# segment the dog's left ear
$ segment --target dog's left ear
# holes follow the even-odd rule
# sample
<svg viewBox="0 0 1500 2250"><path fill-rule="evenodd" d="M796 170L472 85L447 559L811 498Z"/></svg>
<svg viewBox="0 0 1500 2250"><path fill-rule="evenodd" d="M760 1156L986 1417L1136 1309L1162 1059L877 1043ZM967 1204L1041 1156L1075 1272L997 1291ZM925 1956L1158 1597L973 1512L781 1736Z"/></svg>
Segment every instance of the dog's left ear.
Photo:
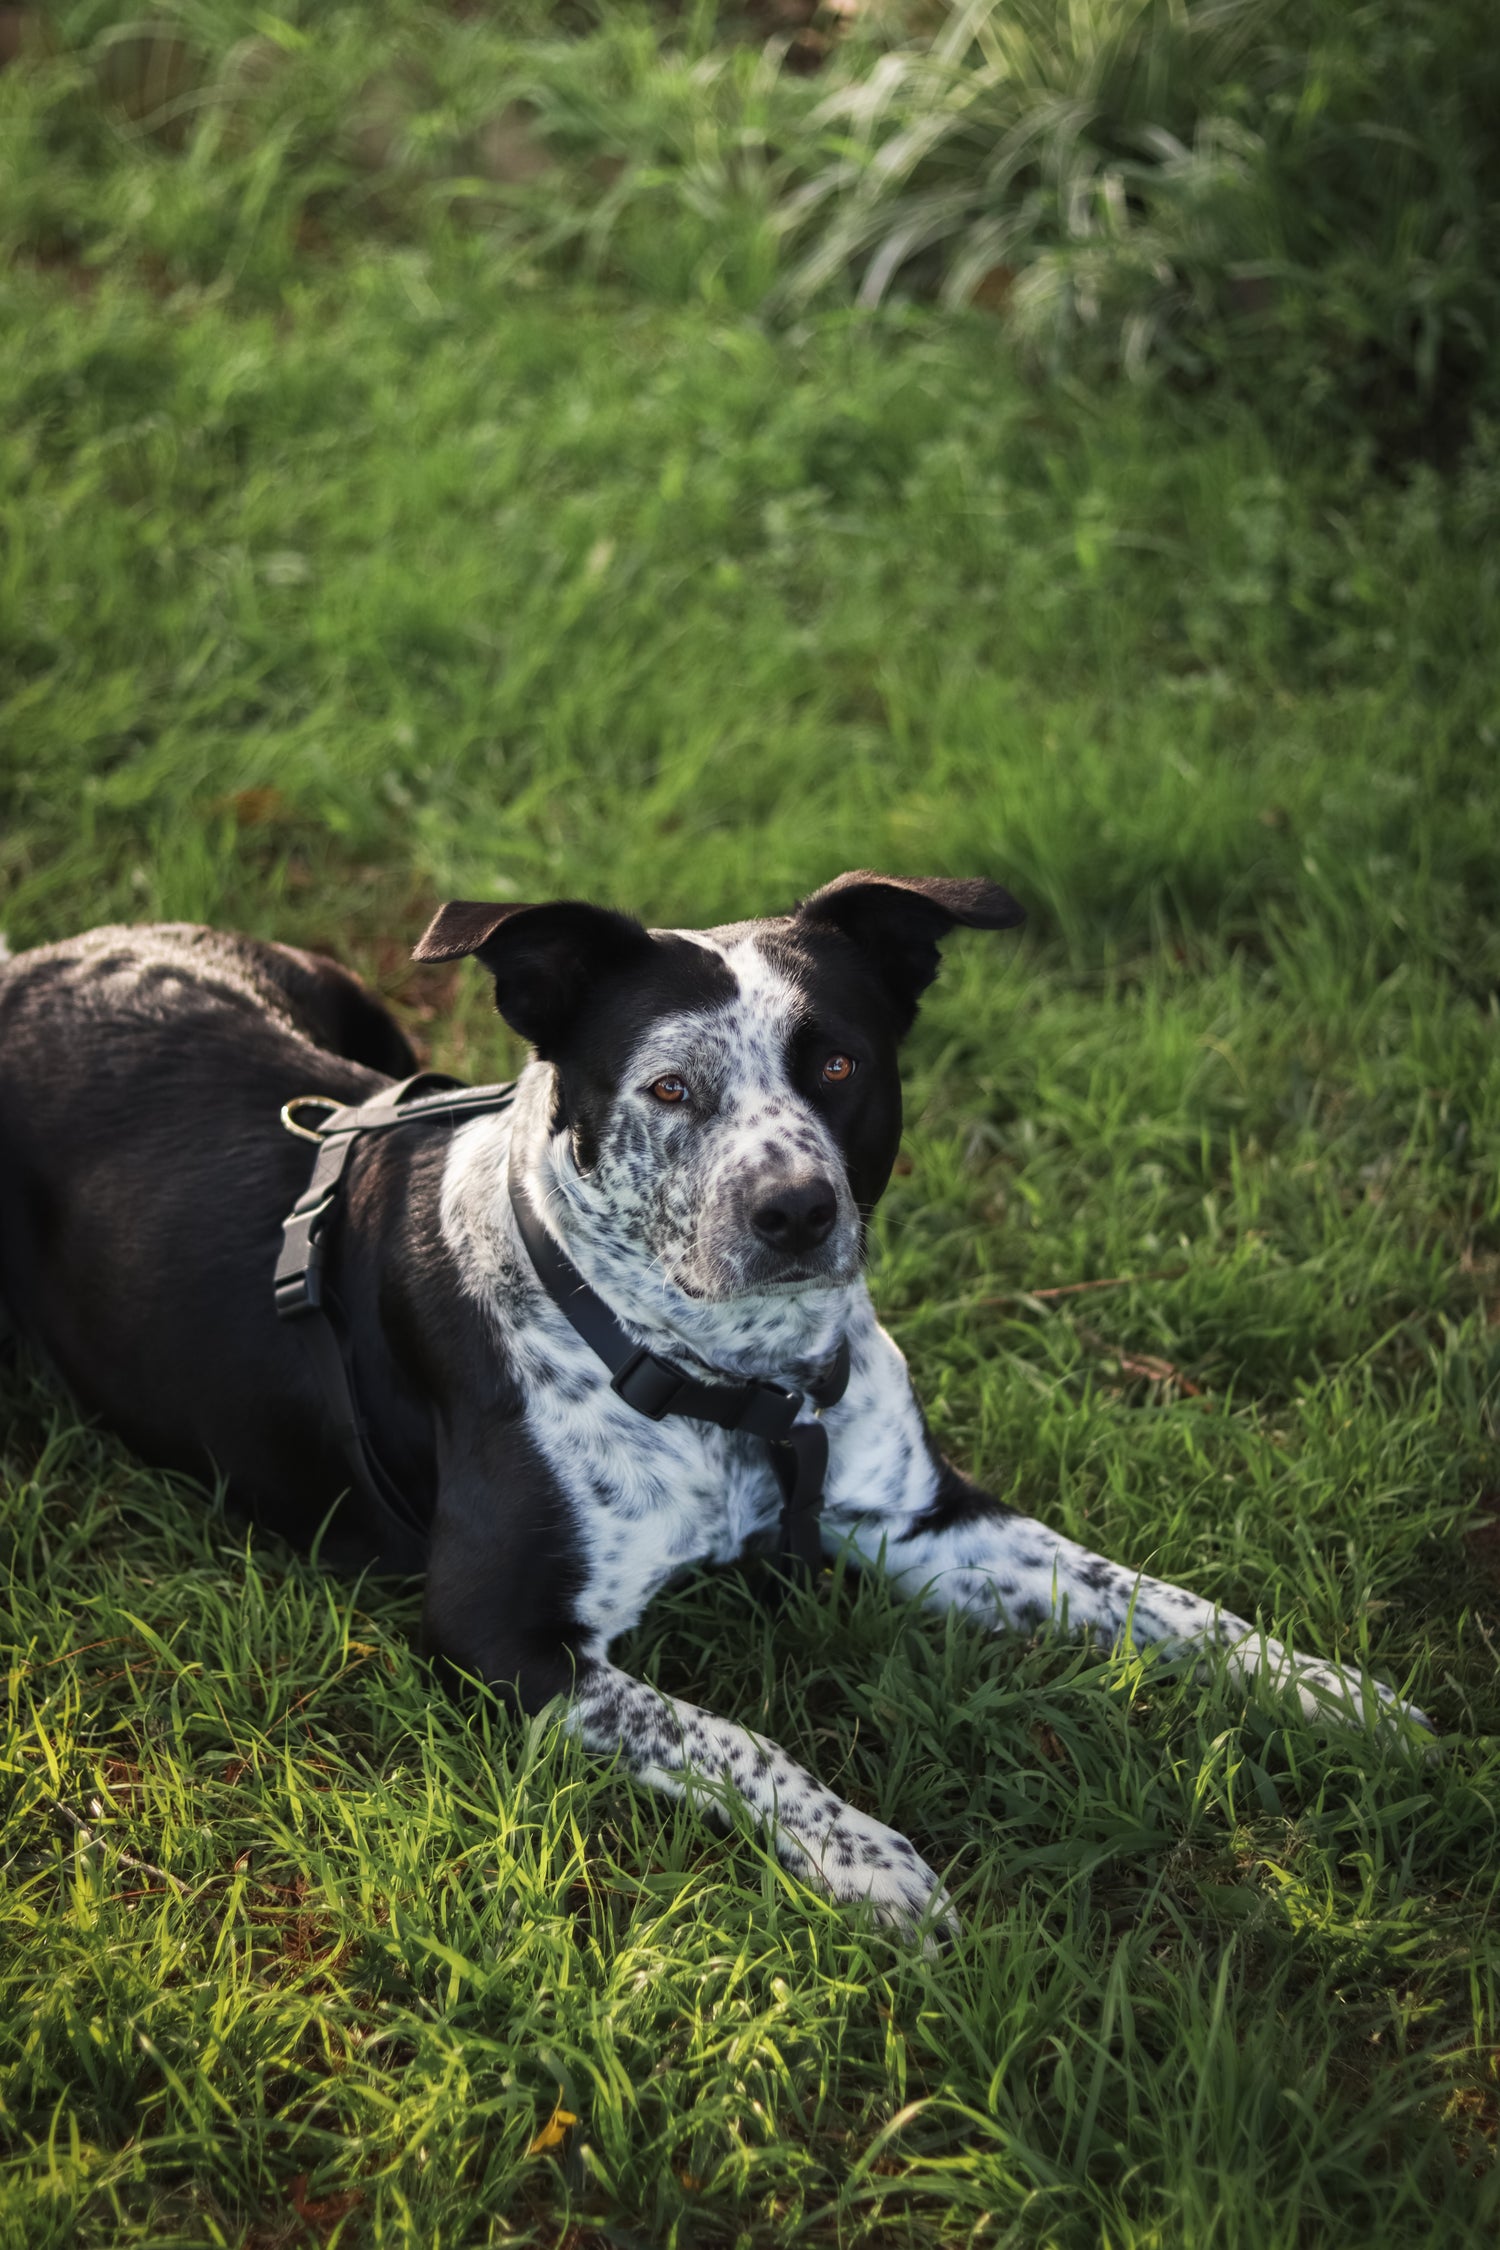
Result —
<svg viewBox="0 0 1500 2250"><path fill-rule="evenodd" d="M623 914L576 899L533 904L497 904L454 900L440 907L412 954L417 961L445 961L473 955L493 974L498 1012L547 1059L593 988L636 953L649 951L652 941L642 924Z"/></svg>
<svg viewBox="0 0 1500 2250"><path fill-rule="evenodd" d="M1001 886L981 878L897 878L859 870L842 875L799 904L794 920L805 927L834 927L859 946L877 970L892 999L898 1038L910 1028L921 996L938 972L940 941L958 925L997 930L1017 927L1025 921L1025 910Z"/></svg>

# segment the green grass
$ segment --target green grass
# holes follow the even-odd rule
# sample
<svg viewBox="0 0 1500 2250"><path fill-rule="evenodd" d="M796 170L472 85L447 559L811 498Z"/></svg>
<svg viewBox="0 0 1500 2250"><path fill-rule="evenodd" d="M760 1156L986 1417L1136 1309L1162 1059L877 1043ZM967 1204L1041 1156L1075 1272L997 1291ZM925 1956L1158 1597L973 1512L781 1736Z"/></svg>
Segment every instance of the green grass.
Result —
<svg viewBox="0 0 1500 2250"><path fill-rule="evenodd" d="M271 301L372 232L411 245L456 237L515 272L584 273L659 300L764 309L786 321L808 306L907 298L989 306L995 339L1051 370L1156 370L1232 388L1338 443L1448 463L1500 408L1500 162L1491 122L1500 102L1491 0L828 0L503 0L283 0L276 11L235 0L55 0L21 41L22 64L0 77L0 243L45 263L132 264L159 289L230 287Z"/></svg>
<svg viewBox="0 0 1500 2250"><path fill-rule="evenodd" d="M1370 1661L1435 1715L1445 1747L1433 1766L1359 1736L1321 1741L1277 1700L1056 1640L982 1641L848 1581L771 1619L733 1573L657 1603L623 1657L650 1678L764 1729L949 1872L967 1934L930 1965L801 1891L755 1841L639 1795L556 1736L439 1702L411 1651L412 1598L335 1582L128 1457L25 1362L0 1375L8 1671L0 1940L0 2236L28 2247L180 2244L925 2245L1261 2250L1489 2242L1496 2226L1500 1563L1493 1531L1500 1329L1499 473L1483 438L1460 474L1381 483L1350 462L1299 455L1242 406L1021 382L982 317L818 318L778 335L726 301L675 305L531 272L431 213L196 272L224 212L213 163L170 184L184 264L165 275L116 224L154 156L107 145L61 181L95 232L0 279L0 924L16 947L114 916L192 915L337 949L381 986L440 1063L488 1075L517 1059L474 974L412 970L405 956L436 897L585 891L667 922L774 908L849 864L996 874L1033 909L1023 942L957 941L910 1049L907 1151L876 1231L873 1282L944 1442L975 1472L1079 1538L1250 1610L1306 1648ZM534 2151L558 2100L577 2122Z"/></svg>

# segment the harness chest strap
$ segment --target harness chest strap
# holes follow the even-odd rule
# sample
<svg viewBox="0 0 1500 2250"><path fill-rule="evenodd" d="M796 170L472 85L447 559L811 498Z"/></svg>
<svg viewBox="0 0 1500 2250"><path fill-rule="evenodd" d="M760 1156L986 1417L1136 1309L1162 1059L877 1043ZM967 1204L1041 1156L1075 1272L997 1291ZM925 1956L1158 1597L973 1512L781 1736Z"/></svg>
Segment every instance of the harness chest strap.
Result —
<svg viewBox="0 0 1500 2250"><path fill-rule="evenodd" d="M470 1089L438 1074L422 1073L384 1089L365 1103L346 1107L326 1097L297 1097L282 1108L283 1125L320 1145L310 1181L286 1220L275 1272L277 1315L298 1322L333 1431L352 1479L380 1528L383 1555L397 1571L419 1572L425 1563L426 1525L371 1451L344 1346L322 1284L325 1255L353 1145L364 1135L426 1122L449 1123L508 1108L516 1096L514 1083ZM820 1557L818 1525L828 1460L828 1440L821 1423L796 1419L808 1399L817 1409L838 1402L848 1385L849 1349L845 1338L826 1373L802 1392L763 1380L707 1381L689 1376L635 1341L543 1227L529 1200L512 1175L510 1189L517 1224L539 1282L612 1376L611 1387L625 1403L651 1420L678 1415L753 1435L766 1444L783 1497L779 1559L799 1571L813 1570ZM299 1124L297 1114L304 1106L328 1113L317 1129Z"/></svg>

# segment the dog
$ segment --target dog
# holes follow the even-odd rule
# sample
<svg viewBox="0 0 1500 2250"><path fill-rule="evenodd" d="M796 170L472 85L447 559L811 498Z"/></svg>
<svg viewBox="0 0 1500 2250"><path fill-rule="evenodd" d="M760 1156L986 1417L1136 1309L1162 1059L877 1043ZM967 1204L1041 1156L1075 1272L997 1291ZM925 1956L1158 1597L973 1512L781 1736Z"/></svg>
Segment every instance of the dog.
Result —
<svg viewBox="0 0 1500 2250"><path fill-rule="evenodd" d="M839 877L783 916L702 930L660 930L588 902L443 905L415 951L421 961L477 960L493 979L498 1012L533 1048L508 1107L370 1135L354 1147L325 1275L373 1454L420 1524L426 1562L423 1640L436 1660L534 1714L560 1697L572 1733L650 1788L743 1806L797 1876L911 1934L952 1922L943 1884L906 1838L841 1800L766 1739L626 1675L608 1652L670 1578L773 1542L791 1487L762 1435L677 1412L654 1419L632 1406L537 1265L552 1258L684 1397L769 1396L785 1405L782 1452L816 1435L817 1540L915 1600L998 1630L1053 1621L1201 1655L1291 1686L1309 1717L1424 1719L1360 1673L1293 1652L1207 1600L1091 1553L979 1488L938 1453L861 1274L866 1224L890 1177L902 1126L898 1052L953 929L1010 930L1025 918L1010 894L988 880L902 879L861 871ZM280 1119L290 1097L377 1107L417 1062L399 1026L349 972L321 956L186 925L106 928L13 957L0 971L0 1303L81 1400L151 1462L217 1479L258 1522L327 1558L390 1565L388 1526L351 1474L296 1322L278 1320L270 1287L288 1211L308 1184L308 1149Z"/></svg>

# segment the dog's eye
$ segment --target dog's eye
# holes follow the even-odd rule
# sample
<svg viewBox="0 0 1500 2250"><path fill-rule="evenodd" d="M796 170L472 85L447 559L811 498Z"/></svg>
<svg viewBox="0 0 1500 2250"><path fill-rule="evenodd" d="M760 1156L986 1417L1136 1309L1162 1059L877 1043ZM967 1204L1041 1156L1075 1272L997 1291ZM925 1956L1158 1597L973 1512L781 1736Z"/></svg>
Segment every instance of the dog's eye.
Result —
<svg viewBox="0 0 1500 2250"><path fill-rule="evenodd" d="M685 1082L675 1075L668 1075L653 1082L649 1090L657 1100L666 1104L682 1104L689 1100L689 1090Z"/></svg>
<svg viewBox="0 0 1500 2250"><path fill-rule="evenodd" d="M836 1084L845 1082L853 1076L856 1066L854 1059L846 1054L838 1053L829 1057L822 1066L821 1076L825 1083Z"/></svg>

